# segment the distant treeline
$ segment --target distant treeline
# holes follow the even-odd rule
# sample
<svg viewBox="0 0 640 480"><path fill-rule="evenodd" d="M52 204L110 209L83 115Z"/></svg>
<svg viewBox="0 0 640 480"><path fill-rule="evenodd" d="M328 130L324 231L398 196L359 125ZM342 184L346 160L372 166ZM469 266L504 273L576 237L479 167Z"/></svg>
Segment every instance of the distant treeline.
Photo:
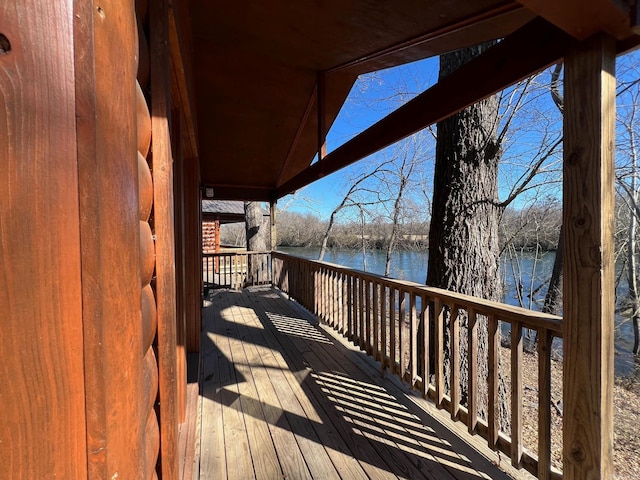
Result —
<svg viewBox="0 0 640 480"><path fill-rule="evenodd" d="M555 204L538 207L533 207L521 210L507 209L502 216L500 224L500 244L521 250L533 249L552 250L556 249L562 218L561 207ZM362 248L363 244L368 249L387 249L391 236L392 224L382 216L363 223L355 222L340 222L335 224L328 239L328 248ZM320 247L328 226L328 221L324 221L314 214L283 211L278 213L277 231L278 245L297 247ZM406 221L398 226L395 248L419 250L428 248L429 221ZM244 224L223 225L221 238L222 244L245 245Z"/></svg>

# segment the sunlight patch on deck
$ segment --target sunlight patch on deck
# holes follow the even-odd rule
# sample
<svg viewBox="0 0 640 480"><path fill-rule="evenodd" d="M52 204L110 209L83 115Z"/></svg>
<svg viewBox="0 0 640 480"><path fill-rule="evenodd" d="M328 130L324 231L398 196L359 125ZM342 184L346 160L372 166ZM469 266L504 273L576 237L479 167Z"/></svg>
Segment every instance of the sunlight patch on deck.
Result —
<svg viewBox="0 0 640 480"><path fill-rule="evenodd" d="M267 316L279 333L286 335L299 337L304 339L331 345L333 344L322 332L306 320L277 313L270 312L266 312Z"/></svg>
<svg viewBox="0 0 640 480"><path fill-rule="evenodd" d="M347 375L329 372L319 372L313 371L311 375L328 399L351 427L354 433L389 446L395 446L407 453L439 463L473 478L491 479L486 473L476 470L469 458L453 450L449 442L439 437L431 427L424 425L420 419L409 411L406 406L399 403L396 398L375 384L355 380Z"/></svg>

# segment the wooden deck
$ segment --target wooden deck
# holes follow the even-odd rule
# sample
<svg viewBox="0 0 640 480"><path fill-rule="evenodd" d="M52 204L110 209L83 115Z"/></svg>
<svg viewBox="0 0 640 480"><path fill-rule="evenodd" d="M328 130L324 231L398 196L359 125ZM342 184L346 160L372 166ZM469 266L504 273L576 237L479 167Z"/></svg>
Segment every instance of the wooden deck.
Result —
<svg viewBox="0 0 640 480"><path fill-rule="evenodd" d="M241 292L223 290L214 292L212 305L205 308L199 403L200 440L196 450L194 479L363 479L367 478L452 479L505 479L512 478L494 464L500 461L495 452L479 452L438 421L443 416L392 376L382 378L379 365L326 327L317 324L316 318L271 287L254 287Z"/></svg>

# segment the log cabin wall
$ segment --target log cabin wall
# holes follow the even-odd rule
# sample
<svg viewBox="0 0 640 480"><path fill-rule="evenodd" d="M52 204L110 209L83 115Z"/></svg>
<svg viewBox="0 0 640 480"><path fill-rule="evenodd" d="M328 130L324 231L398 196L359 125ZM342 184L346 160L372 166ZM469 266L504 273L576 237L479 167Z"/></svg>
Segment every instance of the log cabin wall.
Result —
<svg viewBox="0 0 640 480"><path fill-rule="evenodd" d="M202 223L202 241L203 243L202 250L204 254L220 253L220 223L219 219L211 220L204 219Z"/></svg>
<svg viewBox="0 0 640 480"><path fill-rule="evenodd" d="M3 478L177 478L176 351L176 321L173 222L173 179L168 115L169 88L167 2L155 2L150 13L145 2L138 2L138 18L132 1L117 0L97 4L90 0L44 3L28 0L10 0L0 5L0 102L3 112L0 148L0 206L0 317L2 321L0 383L0 459ZM155 63L152 140L152 122L144 92L152 79L150 64ZM155 25L151 61L145 32L152 20Z"/></svg>

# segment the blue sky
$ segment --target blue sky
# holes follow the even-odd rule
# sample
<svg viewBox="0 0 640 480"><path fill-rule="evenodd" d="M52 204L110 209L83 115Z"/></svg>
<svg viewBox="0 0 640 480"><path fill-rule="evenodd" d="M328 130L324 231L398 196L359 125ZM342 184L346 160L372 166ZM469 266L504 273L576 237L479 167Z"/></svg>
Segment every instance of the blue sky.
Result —
<svg viewBox="0 0 640 480"><path fill-rule="evenodd" d="M385 116L402 104L425 90L437 80L439 60L435 57L417 62L361 76L354 85L346 102L327 135L327 152L330 152ZM385 155L385 149L371 156L311 184L298 191L294 196L289 195L279 200L278 204L280 208L303 213L311 212L327 220L332 211L341 201L349 187L349 179L367 167L369 160L380 161Z"/></svg>

